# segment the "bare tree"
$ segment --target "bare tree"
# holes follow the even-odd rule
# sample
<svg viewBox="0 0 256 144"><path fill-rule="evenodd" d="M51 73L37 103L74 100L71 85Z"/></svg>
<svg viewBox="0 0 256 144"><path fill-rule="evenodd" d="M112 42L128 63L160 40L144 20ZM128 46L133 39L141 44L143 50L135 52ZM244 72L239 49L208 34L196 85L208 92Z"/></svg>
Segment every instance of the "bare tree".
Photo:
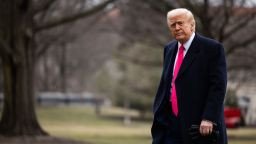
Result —
<svg viewBox="0 0 256 144"><path fill-rule="evenodd" d="M37 47L37 44L35 40L36 35L41 32L50 29L55 28L60 26L91 15L105 8L110 3L114 2L114 0L107 0L96 4L91 1L86 1L76 0L77 3L73 3L69 1L57 0L46 0L42 1L38 0L2 0L0 7L0 21L1 19L0 28L1 31L0 36L0 50L3 68L4 84L4 106L2 116L0 123L0 134L12 136L17 135L45 135L46 133L40 126L35 115L34 98L34 70L36 61L39 55L43 52L45 47ZM62 15L62 13L68 5L67 3L72 3L74 11L68 15Z"/></svg>
<svg viewBox="0 0 256 144"><path fill-rule="evenodd" d="M115 88L115 93L116 97L114 98L116 105L122 106L126 109L131 109L129 108L137 109L140 113L141 118L144 118L145 114L151 109L149 107L152 105L151 100L155 88L157 84L156 80L162 61L161 57L155 55L161 54L161 46L168 41L169 33L166 29L165 25L166 21L164 16L154 11L148 4L141 0L135 1L128 1L122 0L117 7L120 9L120 15L121 29L116 30L124 40L120 44L117 49L115 54L116 62L118 63L119 69L122 74L122 76L117 83L119 84ZM130 121L130 117L128 112L124 117L124 123L129 125Z"/></svg>

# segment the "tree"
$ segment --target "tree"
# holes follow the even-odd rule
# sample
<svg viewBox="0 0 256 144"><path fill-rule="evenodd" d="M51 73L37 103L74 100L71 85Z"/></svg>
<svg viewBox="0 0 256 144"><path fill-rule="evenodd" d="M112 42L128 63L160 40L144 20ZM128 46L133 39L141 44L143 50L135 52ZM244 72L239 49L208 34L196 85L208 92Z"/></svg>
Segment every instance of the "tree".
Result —
<svg viewBox="0 0 256 144"><path fill-rule="evenodd" d="M124 106L125 109L135 109L139 111L141 118L145 118L145 113L151 110L152 100L152 96L154 95L158 82L160 69L162 62L162 57L156 56L157 55L161 55L161 48L168 38L168 33L165 29L164 24L165 24L165 20L164 16L160 15L154 11L145 3L141 0L137 1L121 1L118 6L120 10L121 28L116 30L124 40L120 44L117 49L115 55L115 62L119 65L119 69L122 74L122 78L118 79L118 84L115 86L114 101L118 106ZM128 112L124 117L124 121L129 118Z"/></svg>
<svg viewBox="0 0 256 144"><path fill-rule="evenodd" d="M48 134L40 127L35 113L34 98L34 70L37 59L42 52L46 49L43 47L38 47L35 38L39 33L46 30L55 28L60 26L91 15L105 8L109 4L114 2L114 0L107 0L96 4L92 3L88 7L85 2L90 2L84 0L70 1L46 0L42 1L38 0L1 0L0 11L0 21L1 19L0 28L0 50L3 68L4 86L4 106L2 116L0 123L0 134L12 136L19 135L44 135ZM65 7L61 9L62 5L74 7L74 11L68 15L62 15L61 11L65 10ZM67 5L64 3L70 3Z"/></svg>

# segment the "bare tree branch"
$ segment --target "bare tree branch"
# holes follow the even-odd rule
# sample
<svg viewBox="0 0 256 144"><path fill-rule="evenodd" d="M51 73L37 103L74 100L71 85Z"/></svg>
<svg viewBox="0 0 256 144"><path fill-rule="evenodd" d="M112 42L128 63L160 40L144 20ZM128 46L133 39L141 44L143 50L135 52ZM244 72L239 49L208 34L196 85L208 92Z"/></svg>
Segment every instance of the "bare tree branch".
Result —
<svg viewBox="0 0 256 144"><path fill-rule="evenodd" d="M227 49L226 54L227 55L229 55L233 53L237 50L243 48L247 46L253 42L255 41L256 33L254 35L247 39L239 43L235 43L228 48L230 49Z"/></svg>
<svg viewBox="0 0 256 144"><path fill-rule="evenodd" d="M213 28L212 27L213 15L210 14L210 8L211 10L209 3L209 1L208 0L204 0L204 2L201 7L195 6L194 5L194 10L197 17L198 17L202 27L202 33L203 33L207 36L213 38L214 36L213 37L213 32L208 30Z"/></svg>
<svg viewBox="0 0 256 144"><path fill-rule="evenodd" d="M36 14L42 11L46 10L55 2L57 1L55 0L42 0L44 1L40 1L36 2L36 4L33 8L31 12L32 14Z"/></svg>
<svg viewBox="0 0 256 144"><path fill-rule="evenodd" d="M103 9L109 4L114 2L116 0L108 0L104 2L84 12L83 12L69 16L65 16L61 18L51 21L47 22L37 26L34 30L37 32L40 31L47 29L48 29L59 26L60 25L66 24L72 22L81 18L84 17L88 16L99 11Z"/></svg>
<svg viewBox="0 0 256 144"><path fill-rule="evenodd" d="M246 0L241 0L240 3L240 7L243 7L245 4Z"/></svg>
<svg viewBox="0 0 256 144"><path fill-rule="evenodd" d="M123 60L128 61L126 62L130 62L137 65L141 65L145 67L160 67L162 66L162 62L158 61L142 60L137 59L139 58L133 58L135 57L128 56L124 54L119 54L118 57L119 57Z"/></svg>
<svg viewBox="0 0 256 144"><path fill-rule="evenodd" d="M142 0L144 1L149 4L149 5L151 8L159 13L164 13L164 14L168 11L175 8L174 5L172 5L166 1L164 0L157 0L159 1L153 0Z"/></svg>
<svg viewBox="0 0 256 144"><path fill-rule="evenodd" d="M48 51L53 44L56 43L57 39L58 41L59 39L60 38L56 37L52 39L52 41L45 44L39 48L38 47L38 51L36 53L37 57L41 57L46 51Z"/></svg>
<svg viewBox="0 0 256 144"><path fill-rule="evenodd" d="M203 11L205 15L209 15L209 0L204 0L204 2Z"/></svg>
<svg viewBox="0 0 256 144"><path fill-rule="evenodd" d="M223 36L223 41L227 39L232 35L240 30L241 30L247 25L248 25L251 20L255 18L255 15L256 13L249 15L242 20L237 21L237 24L231 29Z"/></svg>
<svg viewBox="0 0 256 144"><path fill-rule="evenodd" d="M231 15L231 11L227 3L227 0L224 0L223 8L224 10L224 20L221 26L220 25L219 34L219 41L222 42L223 42L225 29L229 24L230 17ZM231 7L233 7L233 0L232 0L230 8Z"/></svg>
<svg viewBox="0 0 256 144"><path fill-rule="evenodd" d="M190 0L178 0L178 2L182 7L186 7L190 10L194 12L194 14L198 15L197 14L199 13L196 9L194 5L192 4Z"/></svg>

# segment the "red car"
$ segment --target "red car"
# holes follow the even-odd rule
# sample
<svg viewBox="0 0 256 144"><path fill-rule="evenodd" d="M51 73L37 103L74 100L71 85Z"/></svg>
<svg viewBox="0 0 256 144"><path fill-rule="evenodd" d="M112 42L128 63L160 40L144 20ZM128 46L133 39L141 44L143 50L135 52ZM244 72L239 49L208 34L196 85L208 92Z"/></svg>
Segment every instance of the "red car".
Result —
<svg viewBox="0 0 256 144"><path fill-rule="evenodd" d="M243 125L243 119L241 109L236 107L225 107L224 112L225 123L228 129L229 128L236 128L242 125Z"/></svg>

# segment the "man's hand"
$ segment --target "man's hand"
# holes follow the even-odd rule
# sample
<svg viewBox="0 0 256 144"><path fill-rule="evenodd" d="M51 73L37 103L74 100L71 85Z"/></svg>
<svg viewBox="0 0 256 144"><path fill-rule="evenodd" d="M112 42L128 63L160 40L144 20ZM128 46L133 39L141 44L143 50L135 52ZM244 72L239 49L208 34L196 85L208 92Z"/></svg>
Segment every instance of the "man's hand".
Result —
<svg viewBox="0 0 256 144"><path fill-rule="evenodd" d="M212 133L213 129L213 123L209 121L205 120L202 120L200 126L200 130L199 128L201 135L205 136L208 135L210 135Z"/></svg>

